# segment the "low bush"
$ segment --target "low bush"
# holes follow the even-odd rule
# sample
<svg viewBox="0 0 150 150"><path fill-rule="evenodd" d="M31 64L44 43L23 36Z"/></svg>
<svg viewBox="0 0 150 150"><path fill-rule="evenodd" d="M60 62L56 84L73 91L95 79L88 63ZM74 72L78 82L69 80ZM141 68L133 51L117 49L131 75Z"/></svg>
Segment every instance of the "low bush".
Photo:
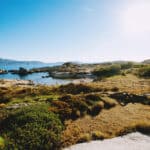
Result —
<svg viewBox="0 0 150 150"><path fill-rule="evenodd" d="M150 78L150 66L146 66L148 67L143 67L138 70L138 75L141 77Z"/></svg>
<svg viewBox="0 0 150 150"><path fill-rule="evenodd" d="M35 149L38 150L44 149L45 150L55 149L59 149L60 143L60 134L63 128L62 124L57 115L53 114L52 112L48 111L48 106L46 105L37 105L35 106L30 106L17 110L14 112L10 113L8 117L2 121L1 125L0 123L1 128L0 132L3 138L5 139L6 143L5 149L18 149L22 150L26 149L31 150Z"/></svg>
<svg viewBox="0 0 150 150"><path fill-rule="evenodd" d="M129 69L133 67L134 63L132 62L129 62L121 64L121 69Z"/></svg>
<svg viewBox="0 0 150 150"><path fill-rule="evenodd" d="M69 99L64 99L63 101L69 104L70 107L72 111L72 113L70 117L72 118L70 119L76 119L79 117L78 113L79 114L80 111L80 117L81 116L83 116L88 112L89 108L89 107L84 98L79 96L73 96Z"/></svg>
<svg viewBox="0 0 150 150"><path fill-rule="evenodd" d="M3 138L1 136L0 139L0 150L4 149L5 145L5 142Z"/></svg>
<svg viewBox="0 0 150 150"><path fill-rule="evenodd" d="M59 91L64 93L73 94L88 93L93 91L94 90L90 87L86 85L82 84L74 84L70 83L72 84L64 85L60 86Z"/></svg>
<svg viewBox="0 0 150 150"><path fill-rule="evenodd" d="M112 76L120 74L121 69L120 65L111 65L111 66L98 69L98 70L93 71L93 74L99 78L103 78Z"/></svg>
<svg viewBox="0 0 150 150"><path fill-rule="evenodd" d="M102 109L102 105L100 104L94 104L96 105L92 106L90 113L91 116L95 116L99 114Z"/></svg>
<svg viewBox="0 0 150 150"><path fill-rule="evenodd" d="M72 95L68 94L58 98L60 99L56 101L52 101L51 104L50 110L55 113L58 113L62 121L64 121L68 119L70 119L74 120L78 118L86 115L87 114L94 116L98 114L103 107L104 109L104 105L103 101L101 101L100 95L89 94L85 95L81 94L82 95Z"/></svg>
<svg viewBox="0 0 150 150"><path fill-rule="evenodd" d="M64 121L67 119L70 119L72 114L72 109L71 109L69 104L63 101L62 101L56 100L58 101L52 101L51 104L51 108L50 106L49 110L60 115L59 116L63 122Z"/></svg>
<svg viewBox="0 0 150 150"><path fill-rule="evenodd" d="M99 101L101 99L99 95L93 94L89 94L85 96L85 99L88 101Z"/></svg>
<svg viewBox="0 0 150 150"><path fill-rule="evenodd" d="M111 98L115 99L122 105L127 105L129 103L139 103L147 105L150 105L150 98L146 96L142 95L130 94L131 93L118 92L120 93L115 93L110 95Z"/></svg>
<svg viewBox="0 0 150 150"><path fill-rule="evenodd" d="M113 92L118 92L119 90L119 88L118 87L114 87L110 90Z"/></svg>

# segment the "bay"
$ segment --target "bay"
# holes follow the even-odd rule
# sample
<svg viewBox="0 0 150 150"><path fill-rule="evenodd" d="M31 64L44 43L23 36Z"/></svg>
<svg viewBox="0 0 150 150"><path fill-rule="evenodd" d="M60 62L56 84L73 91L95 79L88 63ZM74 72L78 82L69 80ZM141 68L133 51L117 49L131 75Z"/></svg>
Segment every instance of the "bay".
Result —
<svg viewBox="0 0 150 150"><path fill-rule="evenodd" d="M42 77L49 75L47 74L49 73L35 73L23 76L20 76L16 74L7 73L9 74L2 74L0 75L0 79L11 79L26 80L30 80L34 82L36 84L42 84L51 85L62 84L66 84L71 82L71 80L55 79L51 77L45 78ZM53 63L48 64L44 63L19 63L21 64L17 63L13 63L11 64L0 64L0 69L10 70L13 69L19 69L21 67L28 69L44 67L45 67L49 66L48 67L57 65L56 63L52 64Z"/></svg>

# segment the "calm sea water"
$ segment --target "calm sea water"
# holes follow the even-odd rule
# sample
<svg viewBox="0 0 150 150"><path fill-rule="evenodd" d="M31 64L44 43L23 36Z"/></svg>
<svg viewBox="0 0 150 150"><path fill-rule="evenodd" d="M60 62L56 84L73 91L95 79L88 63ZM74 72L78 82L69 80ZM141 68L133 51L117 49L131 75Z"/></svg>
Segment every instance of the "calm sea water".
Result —
<svg viewBox="0 0 150 150"><path fill-rule="evenodd" d="M24 76L20 76L15 74L7 73L9 74L4 74L0 75L0 79L16 79L27 80L31 80L36 84L45 84L49 85L62 84L66 84L71 82L71 80L65 80L50 78L52 77L46 78L42 78L42 76L46 76L49 74L45 73L35 73ZM1 66L0 64L0 69L10 70L11 69L18 69L19 67L23 67L27 69L36 68L42 67L46 67L47 65L48 64L40 64L42 65L38 64L37 65L33 64L29 64L31 65L27 64L19 65L20 64L15 65L9 64L11 65L7 65L3 66L5 65ZM49 64L51 65L48 65L49 66L53 66L53 64Z"/></svg>

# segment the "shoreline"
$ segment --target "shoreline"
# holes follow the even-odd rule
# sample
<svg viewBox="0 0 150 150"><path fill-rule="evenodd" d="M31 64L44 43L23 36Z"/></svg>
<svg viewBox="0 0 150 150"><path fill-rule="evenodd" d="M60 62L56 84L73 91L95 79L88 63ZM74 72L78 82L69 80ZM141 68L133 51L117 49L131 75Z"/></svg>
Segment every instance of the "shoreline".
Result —
<svg viewBox="0 0 150 150"><path fill-rule="evenodd" d="M13 86L18 85L27 86L42 85L52 86L56 85L63 85L71 83L76 84L85 83L89 83L93 81L93 80L88 78L85 78L81 79L71 79L73 80L64 79L64 81L69 81L65 83L60 83L60 84L57 82L54 84L49 84L51 83L47 84L43 83L44 84L40 83L35 83L34 81L30 80L15 79L0 79L0 87L2 87L10 85L15 85Z"/></svg>
<svg viewBox="0 0 150 150"><path fill-rule="evenodd" d="M36 85L32 82L34 81L29 80L25 80L11 79L0 79L0 87L4 87L15 86L31 86Z"/></svg>

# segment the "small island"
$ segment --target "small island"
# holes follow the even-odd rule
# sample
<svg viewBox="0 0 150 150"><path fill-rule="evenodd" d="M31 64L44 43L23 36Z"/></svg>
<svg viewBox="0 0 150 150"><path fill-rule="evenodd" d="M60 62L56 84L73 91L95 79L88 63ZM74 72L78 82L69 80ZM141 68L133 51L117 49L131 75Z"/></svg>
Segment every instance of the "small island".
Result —
<svg viewBox="0 0 150 150"><path fill-rule="evenodd" d="M7 71L5 70L0 69L0 75L3 74L7 74Z"/></svg>

